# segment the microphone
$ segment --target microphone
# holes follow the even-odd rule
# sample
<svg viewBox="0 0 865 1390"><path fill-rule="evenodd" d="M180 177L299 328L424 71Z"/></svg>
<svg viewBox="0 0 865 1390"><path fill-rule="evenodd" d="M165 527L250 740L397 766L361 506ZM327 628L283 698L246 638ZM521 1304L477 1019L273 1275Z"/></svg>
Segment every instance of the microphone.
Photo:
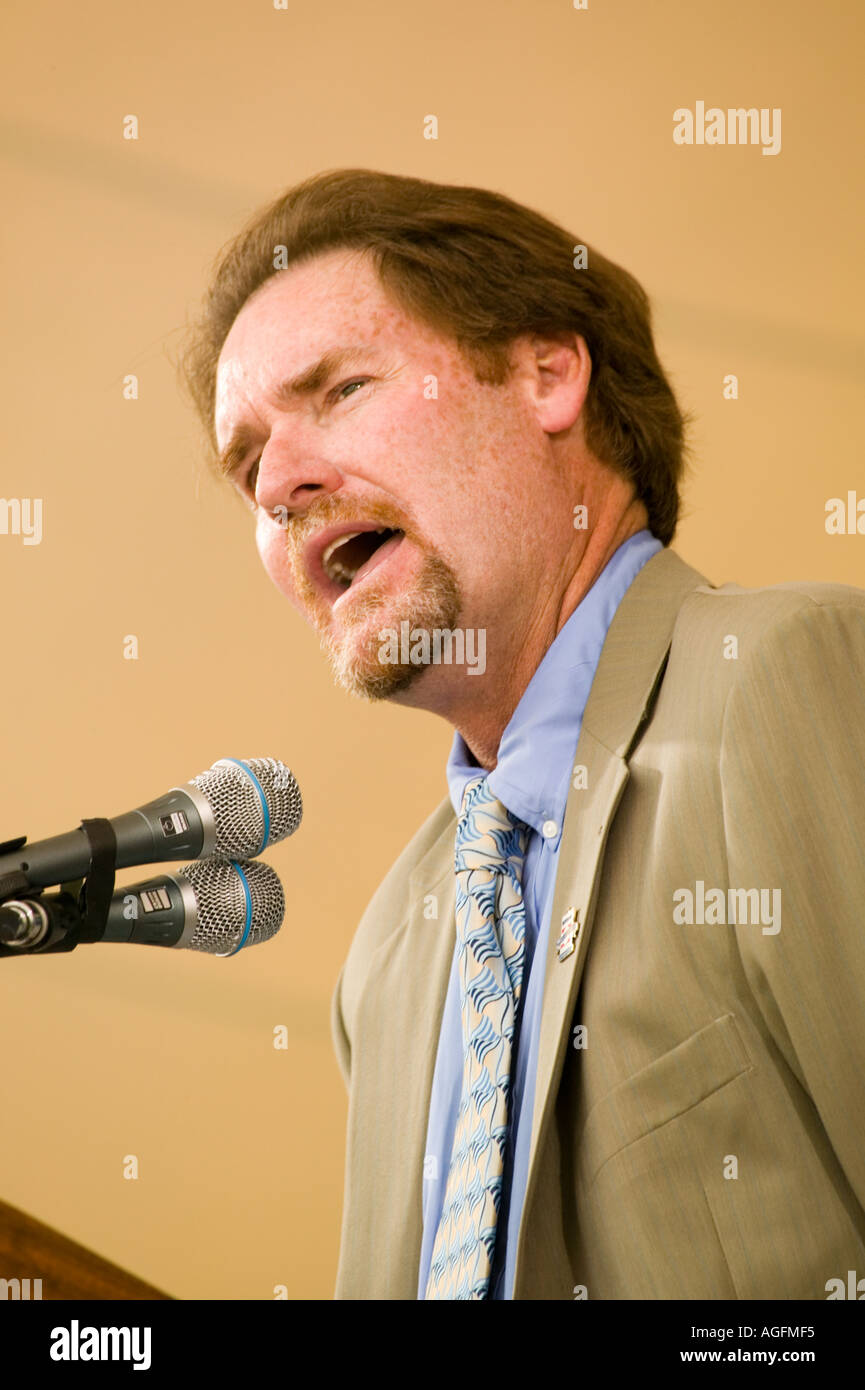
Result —
<svg viewBox="0 0 865 1390"><path fill-rule="evenodd" d="M246 760L222 759L186 784L110 821L116 840L116 868L121 868L187 858L207 859L214 854L229 859L254 859L268 847L294 833L302 819L302 795L290 770L278 760L264 758ZM22 871L31 887L57 885L83 877L90 867L90 843L81 828L27 845L19 841L0 846L0 877Z"/></svg>
<svg viewBox="0 0 865 1390"><path fill-rule="evenodd" d="M104 932L98 940L192 949L218 956L234 955L241 948L267 941L281 929L285 910L284 889L274 869L262 862L213 860L186 865L179 869L117 890L112 897ZM61 938L73 926L78 912L71 894L65 893L4 902L0 908L0 942L11 951L38 952Z"/></svg>

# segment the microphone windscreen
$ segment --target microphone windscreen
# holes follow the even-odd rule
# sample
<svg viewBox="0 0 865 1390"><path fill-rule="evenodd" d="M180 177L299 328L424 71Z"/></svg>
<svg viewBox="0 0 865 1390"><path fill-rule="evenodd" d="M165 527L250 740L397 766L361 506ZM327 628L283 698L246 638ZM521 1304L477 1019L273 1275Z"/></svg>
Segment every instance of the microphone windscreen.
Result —
<svg viewBox="0 0 865 1390"><path fill-rule="evenodd" d="M190 781L210 804L214 817L216 832L215 854L228 858L250 858L259 855L269 846L294 833L302 819L302 802L299 787L289 768L271 757L245 760L223 759Z"/></svg>
<svg viewBox="0 0 865 1390"><path fill-rule="evenodd" d="M195 896L197 911L197 925L187 945L189 949L216 955L227 955L238 948L248 927L244 948L269 940L279 931L284 918L285 900L281 881L270 866L259 861L233 863L218 859L207 859L184 866L174 876L186 878Z"/></svg>

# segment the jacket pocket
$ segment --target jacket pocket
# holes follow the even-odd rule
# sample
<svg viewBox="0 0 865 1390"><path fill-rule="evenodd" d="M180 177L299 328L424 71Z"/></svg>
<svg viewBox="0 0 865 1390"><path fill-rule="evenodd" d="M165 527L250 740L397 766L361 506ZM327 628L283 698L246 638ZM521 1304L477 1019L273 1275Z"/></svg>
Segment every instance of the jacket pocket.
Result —
<svg viewBox="0 0 865 1390"><path fill-rule="evenodd" d="M591 1188L608 1162L634 1143L677 1119L740 1076L753 1069L753 1064L733 1015L727 1014L714 1020L616 1087L593 1106L586 1119L579 1143L579 1166L586 1188Z"/></svg>

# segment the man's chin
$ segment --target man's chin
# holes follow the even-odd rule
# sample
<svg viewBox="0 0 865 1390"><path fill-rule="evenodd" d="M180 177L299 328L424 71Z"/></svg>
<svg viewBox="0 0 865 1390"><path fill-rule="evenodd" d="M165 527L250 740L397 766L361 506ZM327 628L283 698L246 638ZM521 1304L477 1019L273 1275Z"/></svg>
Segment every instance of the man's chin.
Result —
<svg viewBox="0 0 865 1390"><path fill-rule="evenodd" d="M417 683L427 669L423 666L373 663L366 659L358 659L333 650L325 643L325 648L335 680L346 692L365 701L375 702L396 698Z"/></svg>
<svg viewBox="0 0 865 1390"><path fill-rule="evenodd" d="M410 629L441 630L456 627L461 606L459 590L453 572L440 560L427 557L420 584L410 593L389 598L378 591L365 596L341 616L335 629L332 624L320 630L322 645L338 684L349 693L368 701L388 700L403 694L416 684L428 669L426 665L411 661L393 659L394 635L402 632L406 624Z"/></svg>
<svg viewBox="0 0 865 1390"><path fill-rule="evenodd" d="M386 660L382 660L383 634L394 628L398 631L403 617L391 624L387 614L380 611L361 632L354 629L335 636L330 633L321 634L322 648L328 660L336 683L351 695L367 701L378 701L391 699L405 692L417 683L428 669L422 664ZM436 622L435 626L446 626L450 624Z"/></svg>

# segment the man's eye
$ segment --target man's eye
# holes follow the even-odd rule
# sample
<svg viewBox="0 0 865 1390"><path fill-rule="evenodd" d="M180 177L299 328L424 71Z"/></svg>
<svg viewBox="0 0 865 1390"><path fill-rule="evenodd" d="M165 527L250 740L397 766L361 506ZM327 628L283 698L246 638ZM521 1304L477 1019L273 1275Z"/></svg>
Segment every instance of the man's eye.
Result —
<svg viewBox="0 0 865 1390"><path fill-rule="evenodd" d="M364 377L362 378L353 379L334 388L330 395L333 400L337 401L347 399L345 393L351 390L351 388L361 386L367 383L369 378Z"/></svg>

